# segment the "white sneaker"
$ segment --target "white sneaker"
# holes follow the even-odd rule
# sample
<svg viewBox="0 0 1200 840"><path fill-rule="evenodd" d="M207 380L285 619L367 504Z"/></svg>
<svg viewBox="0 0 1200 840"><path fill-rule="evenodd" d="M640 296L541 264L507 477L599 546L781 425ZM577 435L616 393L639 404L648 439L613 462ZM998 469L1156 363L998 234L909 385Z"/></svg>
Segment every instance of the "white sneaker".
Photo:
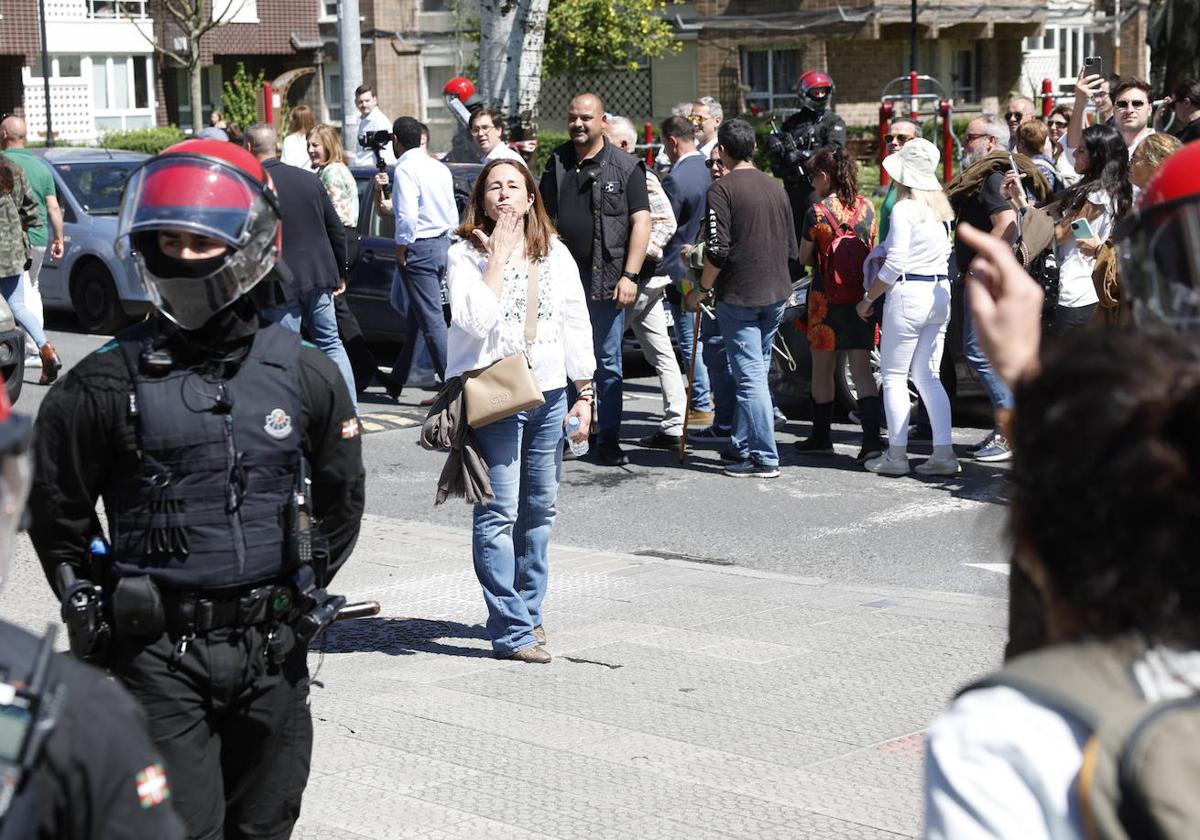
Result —
<svg viewBox="0 0 1200 840"><path fill-rule="evenodd" d="M958 474L961 470L958 460L954 455L940 457L932 456L923 463L915 467L915 473L932 476L952 476Z"/></svg>
<svg viewBox="0 0 1200 840"><path fill-rule="evenodd" d="M882 475L897 476L907 475L910 471L909 463L907 457L895 459L891 458L890 453L885 452L882 456L867 460L864 465L865 469L873 473Z"/></svg>

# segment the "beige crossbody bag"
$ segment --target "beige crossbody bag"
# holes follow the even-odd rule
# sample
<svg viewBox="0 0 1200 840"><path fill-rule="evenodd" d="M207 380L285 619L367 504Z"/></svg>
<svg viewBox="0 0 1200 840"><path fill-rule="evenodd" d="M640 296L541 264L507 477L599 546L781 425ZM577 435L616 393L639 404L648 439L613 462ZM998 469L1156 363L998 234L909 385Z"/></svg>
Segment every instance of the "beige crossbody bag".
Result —
<svg viewBox="0 0 1200 840"><path fill-rule="evenodd" d="M538 264L527 262L527 275L528 279L524 335L526 346L525 350L500 359L481 369L465 372L462 377L468 425L473 428L479 428L544 403L544 398L533 371L529 356L529 349L536 340L538 304Z"/></svg>

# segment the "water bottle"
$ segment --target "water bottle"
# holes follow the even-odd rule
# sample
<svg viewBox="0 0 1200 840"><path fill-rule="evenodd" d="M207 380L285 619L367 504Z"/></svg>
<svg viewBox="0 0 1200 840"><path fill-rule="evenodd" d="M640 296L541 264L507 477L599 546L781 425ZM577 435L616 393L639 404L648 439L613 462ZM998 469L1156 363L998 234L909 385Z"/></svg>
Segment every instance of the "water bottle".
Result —
<svg viewBox="0 0 1200 840"><path fill-rule="evenodd" d="M586 454L588 450L588 441L586 437L580 442L576 442L571 438L579 431L581 423L578 416L570 416L565 427L564 435L567 441L573 455L578 458Z"/></svg>

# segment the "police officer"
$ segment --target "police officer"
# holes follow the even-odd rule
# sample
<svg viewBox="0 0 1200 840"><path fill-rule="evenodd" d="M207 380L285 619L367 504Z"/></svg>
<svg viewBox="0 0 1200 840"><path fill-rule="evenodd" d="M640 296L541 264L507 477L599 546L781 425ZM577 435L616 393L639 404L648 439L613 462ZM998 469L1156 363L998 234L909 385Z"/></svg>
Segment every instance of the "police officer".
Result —
<svg viewBox="0 0 1200 840"><path fill-rule="evenodd" d="M358 421L336 366L293 332L261 322L247 292L276 265L281 231L276 196L264 168L247 151L230 143L192 139L171 147L136 170L126 185L118 222L118 244L158 311L89 355L47 397L38 418L31 537L48 577L63 563L103 587L105 625L95 633L69 624L74 650L108 666L142 705L172 781L172 800L192 838L287 838L298 815L312 748L306 640L330 613L324 586L349 555L358 533L365 497ZM94 503L103 497L110 544L103 543Z"/></svg>
<svg viewBox="0 0 1200 840"><path fill-rule="evenodd" d="M807 70L797 79L796 92L800 109L786 119L779 132L768 136L767 147L773 173L783 179L791 204L798 242L803 240L802 226L808 209L818 199L807 169L807 161L820 150L843 146L847 143L845 122L828 108L835 85L830 76L819 70Z"/></svg>
<svg viewBox="0 0 1200 840"><path fill-rule="evenodd" d="M53 840L183 838L183 825L171 808L171 792L161 760L146 731L144 716L131 696L102 674L65 656L53 654L53 631L40 639L8 623L0 622L0 717L4 722L4 737L0 739L0 839L5 840ZM27 416L13 414L5 390L0 386L0 587L7 581L12 555L12 541L29 492L29 447L32 424Z"/></svg>

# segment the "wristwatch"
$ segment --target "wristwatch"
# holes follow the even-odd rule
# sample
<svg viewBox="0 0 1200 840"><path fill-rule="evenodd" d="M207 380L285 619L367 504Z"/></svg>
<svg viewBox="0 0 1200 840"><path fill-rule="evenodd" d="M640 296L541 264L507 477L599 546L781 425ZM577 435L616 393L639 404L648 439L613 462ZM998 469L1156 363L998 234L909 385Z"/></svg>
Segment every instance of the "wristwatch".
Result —
<svg viewBox="0 0 1200 840"><path fill-rule="evenodd" d="M630 279L632 281L636 281L639 276L635 273L627 270L622 272L621 277Z"/></svg>

